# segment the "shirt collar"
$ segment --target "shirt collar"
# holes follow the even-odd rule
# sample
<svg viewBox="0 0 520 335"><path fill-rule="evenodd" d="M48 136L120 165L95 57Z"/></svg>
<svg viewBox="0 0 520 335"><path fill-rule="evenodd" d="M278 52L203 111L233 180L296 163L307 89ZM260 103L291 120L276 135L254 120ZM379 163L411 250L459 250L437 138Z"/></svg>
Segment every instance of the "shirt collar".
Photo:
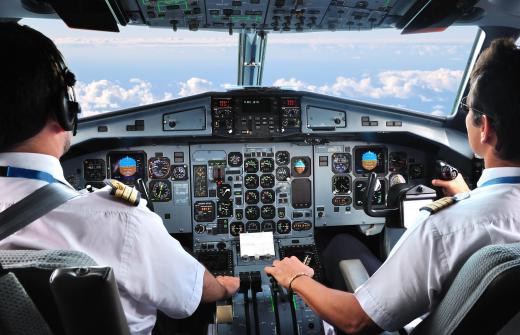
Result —
<svg viewBox="0 0 520 335"><path fill-rule="evenodd" d="M488 181L496 178L505 177L516 176L520 176L520 167L498 167L496 168L488 168L484 169L480 178L478 182L477 183L477 187L479 187L484 183Z"/></svg>
<svg viewBox="0 0 520 335"><path fill-rule="evenodd" d="M54 178L71 187L64 177L63 170L59 160L56 157L44 154L17 152L5 152L0 154L0 166L8 166L41 171L51 174Z"/></svg>

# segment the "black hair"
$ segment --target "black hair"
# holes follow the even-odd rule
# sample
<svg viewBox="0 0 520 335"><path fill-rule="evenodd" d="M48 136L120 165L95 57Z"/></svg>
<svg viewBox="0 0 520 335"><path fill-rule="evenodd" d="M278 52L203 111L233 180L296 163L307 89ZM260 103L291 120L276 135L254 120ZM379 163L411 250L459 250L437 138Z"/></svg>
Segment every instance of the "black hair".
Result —
<svg viewBox="0 0 520 335"><path fill-rule="evenodd" d="M488 116L492 129L496 132L497 141L495 149L500 159L508 161L520 162L520 150L518 144L519 139L518 134L520 130L520 52L513 39L495 39L491 44L479 57L470 76L471 94L471 106L474 110L472 123L480 126L482 113Z"/></svg>
<svg viewBox="0 0 520 335"><path fill-rule="evenodd" d="M54 112L58 108L59 98L64 86L62 77L56 64L57 59L62 60L61 55L52 41L41 33L29 27L13 22L0 23L0 44L2 48L0 55L0 63L3 67L0 77L0 99L2 106L0 113L0 152L6 151L32 137L42 130L48 120L54 117Z"/></svg>

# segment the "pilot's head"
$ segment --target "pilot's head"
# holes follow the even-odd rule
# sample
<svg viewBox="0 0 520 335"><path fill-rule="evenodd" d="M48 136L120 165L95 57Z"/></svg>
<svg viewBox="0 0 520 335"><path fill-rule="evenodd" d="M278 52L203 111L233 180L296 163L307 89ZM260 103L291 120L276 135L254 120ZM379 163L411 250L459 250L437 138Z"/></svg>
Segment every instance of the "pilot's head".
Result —
<svg viewBox="0 0 520 335"><path fill-rule="evenodd" d="M11 22L12 23L0 23L0 38L2 49L0 56L0 63L3 67L0 79L0 99L2 106L0 110L0 152L9 151L38 151L37 146L46 145L50 153L60 157L70 146L70 131L75 129L77 121L77 115L80 111L72 90L75 80L74 75L67 69L60 53L52 41L34 29Z"/></svg>
<svg viewBox="0 0 520 335"><path fill-rule="evenodd" d="M520 52L512 39L497 39L480 55L470 76L470 91L468 95L466 105L470 108L466 118L466 124L470 144L474 152L485 159L490 160L510 162L516 164L520 163L519 134L520 130Z"/></svg>

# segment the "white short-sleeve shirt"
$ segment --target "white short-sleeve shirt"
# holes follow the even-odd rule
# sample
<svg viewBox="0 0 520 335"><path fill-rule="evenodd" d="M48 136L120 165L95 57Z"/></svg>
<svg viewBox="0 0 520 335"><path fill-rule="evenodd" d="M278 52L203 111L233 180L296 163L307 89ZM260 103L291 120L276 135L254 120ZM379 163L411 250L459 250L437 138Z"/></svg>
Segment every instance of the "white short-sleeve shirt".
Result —
<svg viewBox="0 0 520 335"><path fill-rule="evenodd" d="M119 289L123 307L132 334L150 334L155 322L157 308L173 318L183 318L192 314L200 303L202 294L204 267L183 249L179 242L170 236L164 226L160 217L147 209L145 199L136 207L118 200L110 196L108 187L91 193L85 193L78 197L67 202L9 237L0 242L0 249L66 249L82 251L90 256L100 265L105 265L113 268ZM29 153L0 153L0 166L10 166L47 172L55 178L67 184L59 160L52 156ZM38 188L44 186L46 182L30 179L6 177L0 177L0 211L19 201Z"/></svg>
<svg viewBox="0 0 520 335"><path fill-rule="evenodd" d="M492 168L484 170L476 189L470 192L470 197L428 217L421 212L422 220L406 232L392 251L389 257L370 279L355 292L355 296L366 313L380 328L387 330L396 330L428 312L437 304L466 260L475 252L486 245L520 242L520 184L498 184L481 187L486 181L505 176L520 176L520 168Z"/></svg>

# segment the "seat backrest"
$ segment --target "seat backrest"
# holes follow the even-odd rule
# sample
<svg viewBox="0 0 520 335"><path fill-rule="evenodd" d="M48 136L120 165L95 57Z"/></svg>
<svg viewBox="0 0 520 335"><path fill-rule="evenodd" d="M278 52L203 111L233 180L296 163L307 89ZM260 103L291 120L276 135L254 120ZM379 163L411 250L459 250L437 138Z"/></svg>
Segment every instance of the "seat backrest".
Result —
<svg viewBox="0 0 520 335"><path fill-rule="evenodd" d="M520 311L520 261L520 243L493 245L484 247L471 256L462 267L445 295L436 308L429 314L427 318L416 327L412 333L413 335L440 334L495 334L512 318Z"/></svg>
<svg viewBox="0 0 520 335"><path fill-rule="evenodd" d="M129 334L128 328L119 297L116 283L111 269L104 267L95 267L96 263L88 256L81 252L64 250L0 250L0 264L15 275L55 335L86 334ZM91 329L79 322L88 318L98 321L97 332L85 332ZM82 313L76 317L73 313ZM51 284L51 275L54 280ZM99 307L104 304L103 308Z"/></svg>

